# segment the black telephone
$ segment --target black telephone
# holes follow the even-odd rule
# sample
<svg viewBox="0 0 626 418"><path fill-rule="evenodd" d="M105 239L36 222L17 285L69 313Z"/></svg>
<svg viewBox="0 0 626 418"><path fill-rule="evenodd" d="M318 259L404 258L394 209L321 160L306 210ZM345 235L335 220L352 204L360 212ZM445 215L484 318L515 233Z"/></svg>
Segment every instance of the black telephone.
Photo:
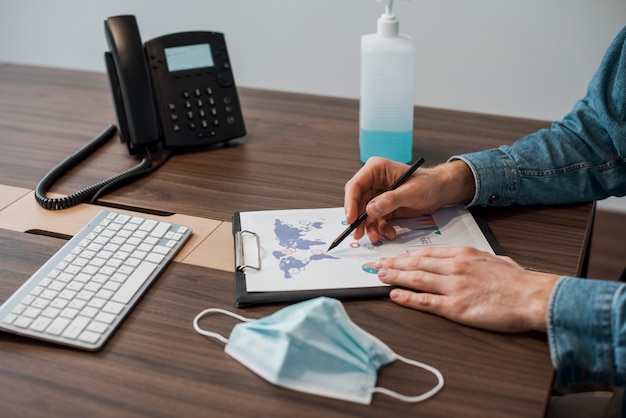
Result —
<svg viewBox="0 0 626 418"><path fill-rule="evenodd" d="M246 134L241 110L223 34L215 32L186 32L167 35L153 39L142 45L136 20L133 15L109 17L105 22L105 34L111 51L104 54L116 109L121 139L126 142L132 154L161 141L166 148L184 148L222 143Z"/></svg>
<svg viewBox="0 0 626 418"><path fill-rule="evenodd" d="M223 33L201 31L177 33L155 38L142 45L136 18L131 15L109 17L105 22L105 35L111 51L105 53L105 61L118 121L120 139L127 144L130 155L144 156L137 166L62 198L47 198L46 193L55 181L116 134L115 126L110 125L83 147L56 166L40 181L35 190L35 198L42 207L52 210L64 209L85 202L93 202L107 191L154 171L169 159L173 152L224 143L246 134L242 113ZM154 166L152 159L155 152L164 155Z"/></svg>

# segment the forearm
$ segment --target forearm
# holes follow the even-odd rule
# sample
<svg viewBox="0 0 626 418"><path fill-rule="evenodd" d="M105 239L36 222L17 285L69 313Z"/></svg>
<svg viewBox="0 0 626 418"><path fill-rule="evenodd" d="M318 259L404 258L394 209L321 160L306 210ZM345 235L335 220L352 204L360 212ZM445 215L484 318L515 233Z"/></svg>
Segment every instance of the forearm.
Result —
<svg viewBox="0 0 626 418"><path fill-rule="evenodd" d="M554 123L550 129L544 129L520 139L510 146L456 157L464 160L471 168L476 179L476 194L470 205L503 206L513 204L558 204L599 200L611 195L626 196L626 139L626 46L626 28L624 28L608 49L598 70L590 82L586 96L575 104L573 110L560 121Z"/></svg>

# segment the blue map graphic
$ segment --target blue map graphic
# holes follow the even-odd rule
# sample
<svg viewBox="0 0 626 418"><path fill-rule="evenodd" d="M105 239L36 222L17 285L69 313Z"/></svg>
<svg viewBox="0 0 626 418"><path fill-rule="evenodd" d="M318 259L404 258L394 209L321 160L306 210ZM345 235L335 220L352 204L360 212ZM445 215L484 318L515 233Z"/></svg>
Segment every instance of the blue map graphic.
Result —
<svg viewBox="0 0 626 418"><path fill-rule="evenodd" d="M306 235L316 230L321 230L324 224L322 220L315 221L305 220L301 220L298 226L286 223L279 219L276 219L274 225L274 232L279 245L283 249L273 251L273 255L279 262L279 269L284 272L284 277L288 279L306 269L307 265L312 262L324 259L339 259L339 257L330 256L326 252L327 246L327 242L317 239L308 239ZM304 258L297 258L298 254Z"/></svg>

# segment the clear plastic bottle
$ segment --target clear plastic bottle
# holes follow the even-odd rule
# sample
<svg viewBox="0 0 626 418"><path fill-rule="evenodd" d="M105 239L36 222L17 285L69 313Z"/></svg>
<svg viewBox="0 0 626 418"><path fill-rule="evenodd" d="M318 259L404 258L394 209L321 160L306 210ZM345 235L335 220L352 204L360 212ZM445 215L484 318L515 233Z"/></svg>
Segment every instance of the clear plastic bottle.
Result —
<svg viewBox="0 0 626 418"><path fill-rule="evenodd" d="M359 140L361 161L365 162L370 156L380 156L406 163L412 161L415 60L415 46L410 36L399 33L399 22L392 13L392 0L386 0L385 12L377 21L377 33L362 35L361 40L360 134Z"/></svg>

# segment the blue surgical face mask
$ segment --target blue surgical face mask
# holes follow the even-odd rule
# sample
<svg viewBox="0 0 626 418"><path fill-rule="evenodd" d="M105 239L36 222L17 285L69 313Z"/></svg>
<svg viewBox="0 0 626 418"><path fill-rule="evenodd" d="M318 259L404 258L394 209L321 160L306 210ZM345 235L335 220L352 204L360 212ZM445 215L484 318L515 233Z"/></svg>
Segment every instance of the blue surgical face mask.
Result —
<svg viewBox="0 0 626 418"><path fill-rule="evenodd" d="M341 303L335 299L320 297L286 307L269 316L254 320L220 309L208 309L198 314L194 320L194 328L198 333L218 339L226 344L225 352L238 361L268 381L276 385L303 392L365 404L370 404L373 393L380 392L407 402L418 402L431 397L443 387L443 377L439 371L425 364L399 356L378 339L360 328L351 321ZM376 386L377 374L379 367L397 360L428 370L437 376L438 382L434 388L419 396L407 396ZM235 317L243 321L234 327L228 339L218 334L199 328L198 320L207 314L218 312Z"/></svg>

